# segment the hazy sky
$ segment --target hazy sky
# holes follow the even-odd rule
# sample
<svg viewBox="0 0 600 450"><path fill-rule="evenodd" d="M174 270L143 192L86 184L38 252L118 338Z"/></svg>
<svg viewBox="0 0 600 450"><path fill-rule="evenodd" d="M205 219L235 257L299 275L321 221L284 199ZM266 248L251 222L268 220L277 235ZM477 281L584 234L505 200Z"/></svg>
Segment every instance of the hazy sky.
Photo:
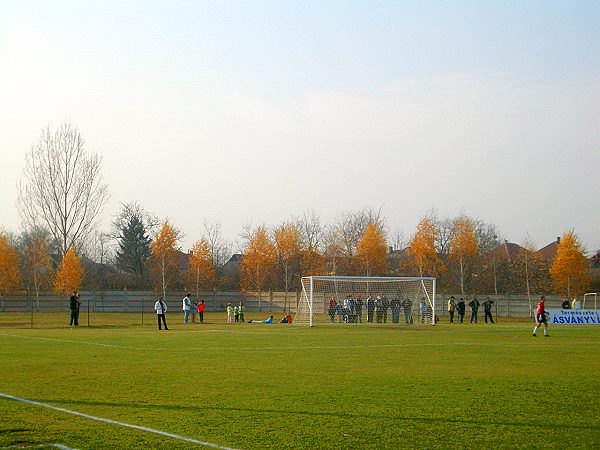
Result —
<svg viewBox="0 0 600 450"><path fill-rule="evenodd" d="M3 171L0 180L0 227L16 232L21 229L16 205L16 185L23 172L24 156L44 128L69 118L86 137L86 148L103 156L103 175L112 196L102 219L106 228L122 203L136 201L147 210L172 221L185 235L183 250L199 238L204 219L221 222L224 235L234 241L246 223L274 225L313 208L327 224L340 212L381 206L391 228L412 234L421 216L434 207L440 216L468 215L496 224L504 238L520 243L528 233L540 248L573 227L589 250L600 249L600 1L383 2L379 1L162 1L0 1L0 148Z"/></svg>

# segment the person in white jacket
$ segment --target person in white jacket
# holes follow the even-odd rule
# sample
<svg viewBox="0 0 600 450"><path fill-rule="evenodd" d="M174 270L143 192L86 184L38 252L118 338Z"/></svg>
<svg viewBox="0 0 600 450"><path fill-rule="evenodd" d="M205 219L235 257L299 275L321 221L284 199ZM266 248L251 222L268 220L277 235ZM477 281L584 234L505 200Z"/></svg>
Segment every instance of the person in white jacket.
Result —
<svg viewBox="0 0 600 450"><path fill-rule="evenodd" d="M183 299L182 304L184 315L184 323L187 324L189 319L190 312L191 312L192 305L191 298L190 300L191 295L189 292Z"/></svg>
<svg viewBox="0 0 600 450"><path fill-rule="evenodd" d="M166 316L167 307L166 303L163 301L163 297L160 297L157 302L156 302L154 307L156 311L157 315L158 325L158 329L161 330L161 318L164 325L164 330L168 330L167 324L166 323L166 319L165 314Z"/></svg>

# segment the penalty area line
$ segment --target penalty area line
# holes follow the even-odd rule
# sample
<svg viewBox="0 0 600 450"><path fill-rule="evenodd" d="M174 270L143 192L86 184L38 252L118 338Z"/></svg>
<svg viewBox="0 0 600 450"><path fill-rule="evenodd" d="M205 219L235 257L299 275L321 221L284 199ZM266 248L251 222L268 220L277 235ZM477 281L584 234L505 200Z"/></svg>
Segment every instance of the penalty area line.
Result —
<svg viewBox="0 0 600 450"><path fill-rule="evenodd" d="M155 434L166 437L211 448L223 450L235 450L235 449L208 442L202 441L187 437L147 427L112 420L75 411L36 401L18 397L3 393L0 393L0 397L5 399L33 405L73 415L87 419L137 430Z"/></svg>

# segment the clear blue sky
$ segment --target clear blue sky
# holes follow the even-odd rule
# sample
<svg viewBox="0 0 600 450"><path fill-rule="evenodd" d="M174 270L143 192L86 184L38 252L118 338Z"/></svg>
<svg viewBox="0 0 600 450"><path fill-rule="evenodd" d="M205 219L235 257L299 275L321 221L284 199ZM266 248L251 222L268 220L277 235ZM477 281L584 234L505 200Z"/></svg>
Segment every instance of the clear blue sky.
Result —
<svg viewBox="0 0 600 450"><path fill-rule="evenodd" d="M82 130L89 150L103 154L103 172L112 196L102 222L108 224L122 202L138 201L144 208L170 220L185 233L184 250L198 238L204 218L220 221L227 236L235 240L244 223L275 225L311 207L327 222L342 211L381 206L390 226L411 235L420 217L433 207L444 217L464 213L496 224L506 239L520 243L528 232L540 247L572 227L591 251L600 248L600 210L595 206L600 195L600 2L339 2L228 2L0 1L0 148L5 169L0 180L0 226L13 231L20 230L15 187L24 165L24 154L39 137L41 128L68 118Z"/></svg>

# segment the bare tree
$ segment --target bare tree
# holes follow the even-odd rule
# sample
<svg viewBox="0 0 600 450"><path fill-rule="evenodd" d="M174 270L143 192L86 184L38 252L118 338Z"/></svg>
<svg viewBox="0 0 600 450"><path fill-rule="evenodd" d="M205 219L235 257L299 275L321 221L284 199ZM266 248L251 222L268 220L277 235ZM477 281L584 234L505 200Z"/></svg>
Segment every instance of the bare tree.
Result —
<svg viewBox="0 0 600 450"><path fill-rule="evenodd" d="M404 250L409 244L409 240L406 236L403 230L399 228L395 228L391 235L390 234L389 244L393 250Z"/></svg>
<svg viewBox="0 0 600 450"><path fill-rule="evenodd" d="M300 235L302 248L306 251L317 252L322 250L323 238L323 228L321 224L320 218L314 210L308 210L303 212L300 216L296 217L292 220L296 227Z"/></svg>
<svg viewBox="0 0 600 450"><path fill-rule="evenodd" d="M18 199L19 210L23 221L29 229L42 227L50 233L62 255L72 246L79 247L94 228L96 219L108 199L107 185L103 183L101 173L101 157L93 153L87 153L84 148L84 140L78 129L69 122L65 122L54 132L48 127L42 131L39 141L33 145L26 157L22 180L18 185L19 194Z"/></svg>
<svg viewBox="0 0 600 450"><path fill-rule="evenodd" d="M369 225L374 224L385 236L386 226L386 219L382 213L382 209L374 210L369 208L365 208L361 210L342 213L336 217L331 227L333 231L329 236L333 235L340 239L339 245L341 248L344 256L351 257L355 255L357 245Z"/></svg>
<svg viewBox="0 0 600 450"><path fill-rule="evenodd" d="M480 254L485 254L491 251L499 245L501 241L498 231L495 224L491 223L487 223L480 219L476 219L472 221L475 232L477 236L479 246Z"/></svg>
<svg viewBox="0 0 600 450"><path fill-rule="evenodd" d="M232 244L224 239L221 232L221 224L215 221L211 222L205 220L203 224L204 230L202 237L209 245L209 250L213 268L216 275L216 281L218 282L222 276L222 268L232 256Z"/></svg>

